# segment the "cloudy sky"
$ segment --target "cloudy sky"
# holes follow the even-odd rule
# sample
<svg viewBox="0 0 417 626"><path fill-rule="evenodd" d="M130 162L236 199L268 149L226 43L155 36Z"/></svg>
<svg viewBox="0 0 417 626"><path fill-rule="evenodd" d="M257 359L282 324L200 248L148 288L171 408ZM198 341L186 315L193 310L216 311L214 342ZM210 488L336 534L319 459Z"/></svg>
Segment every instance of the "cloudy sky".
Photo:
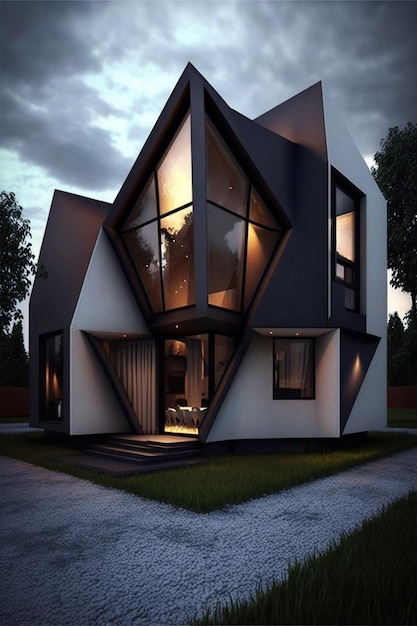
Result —
<svg viewBox="0 0 417 626"><path fill-rule="evenodd" d="M0 188L15 193L31 223L34 253L38 254L54 189L60 189L112 202L186 64L190 61L233 108L252 119L319 80L323 81L368 165L390 126L402 126L417 117L417 2L341 1L184 0L0 1L1 44L1 117ZM403 304L390 301L390 308L409 310L408 296Z"/></svg>

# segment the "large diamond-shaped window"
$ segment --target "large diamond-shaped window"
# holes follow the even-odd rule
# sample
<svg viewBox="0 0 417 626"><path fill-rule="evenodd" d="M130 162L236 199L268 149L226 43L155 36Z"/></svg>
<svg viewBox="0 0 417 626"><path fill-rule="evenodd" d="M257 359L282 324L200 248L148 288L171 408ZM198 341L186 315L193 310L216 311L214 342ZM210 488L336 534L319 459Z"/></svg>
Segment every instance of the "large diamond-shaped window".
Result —
<svg viewBox="0 0 417 626"><path fill-rule="evenodd" d="M191 161L190 115L188 114L132 210L123 228L123 237L155 313L195 304L193 273L194 255Z"/></svg>
<svg viewBox="0 0 417 626"><path fill-rule="evenodd" d="M208 301L210 305L244 312L250 303L261 278L280 239L282 229L265 205L260 196L209 119L206 118L206 153L208 248Z"/></svg>
<svg viewBox="0 0 417 626"><path fill-rule="evenodd" d="M208 117L205 123L205 163L192 163L201 175L195 178L200 181L206 180L206 207L193 207L191 136L191 117L189 112L132 209L122 229L123 238L155 314L195 304L194 250L207 250L207 256L199 266L207 275L208 290L205 304L240 312L247 309L281 237L281 228L247 175ZM207 224L206 241L194 242L194 220L207 211Z"/></svg>

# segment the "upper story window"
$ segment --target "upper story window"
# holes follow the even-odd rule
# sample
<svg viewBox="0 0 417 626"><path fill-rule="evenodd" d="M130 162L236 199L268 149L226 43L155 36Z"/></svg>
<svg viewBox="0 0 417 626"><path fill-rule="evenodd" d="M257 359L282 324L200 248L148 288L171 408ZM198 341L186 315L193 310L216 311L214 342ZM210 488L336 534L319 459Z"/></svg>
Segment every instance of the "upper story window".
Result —
<svg viewBox="0 0 417 626"><path fill-rule="evenodd" d="M250 304L266 269L282 237L282 228L265 203L260 193L240 163L245 157L238 152L235 156L207 114L205 120L205 157L198 159L192 155L191 116L189 111L161 158L154 166L150 177L146 180L122 227L122 238L141 281L154 314L196 305L196 297L200 299L198 303L222 308L237 312L245 312ZM193 187L200 182L206 182L205 206L195 205ZM207 292L203 295L197 282L203 273L207 279ZM202 222L206 224L204 236L200 227ZM202 239L195 240L196 229ZM207 251L202 260L201 249Z"/></svg>
<svg viewBox="0 0 417 626"><path fill-rule="evenodd" d="M191 145L190 114L188 114L179 129L136 203L123 228L124 240L147 293L151 306L156 313L192 305L195 301L194 284L194 254L192 186Z"/></svg>
<svg viewBox="0 0 417 626"><path fill-rule="evenodd" d="M259 282L280 240L282 231L278 223L268 209L257 191L212 123L207 116L206 123L207 228L208 256L208 304L241 312L246 310L255 292Z"/></svg>
<svg viewBox="0 0 417 626"><path fill-rule="evenodd" d="M335 280L344 284L345 288L345 308L352 311L359 311L359 248L359 195L335 179L334 184L334 206L333 210L334 214L333 222L334 226L334 276Z"/></svg>

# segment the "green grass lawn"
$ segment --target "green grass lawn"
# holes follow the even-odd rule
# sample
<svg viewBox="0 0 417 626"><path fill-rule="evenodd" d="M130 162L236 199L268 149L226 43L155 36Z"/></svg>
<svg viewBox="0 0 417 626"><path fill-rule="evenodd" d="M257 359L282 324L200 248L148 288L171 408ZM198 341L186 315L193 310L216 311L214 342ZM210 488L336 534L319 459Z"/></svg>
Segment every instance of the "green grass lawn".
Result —
<svg viewBox="0 0 417 626"><path fill-rule="evenodd" d="M392 428L417 428L417 409L388 409L387 414L387 425Z"/></svg>
<svg viewBox="0 0 417 626"><path fill-rule="evenodd" d="M371 433L366 443L355 448L319 453L220 456L209 458L205 464L173 470L127 476L113 476L78 467L53 458L78 453L77 444L86 443L70 437L49 439L43 432L0 435L0 454L16 458L57 471L65 472L110 487L121 489L137 495L201 513L206 513L233 504L237 504L342 471L351 467L395 453L417 445L417 436L406 433Z"/></svg>
<svg viewBox="0 0 417 626"><path fill-rule="evenodd" d="M28 423L30 419L26 416L21 416L23 417L1 417L0 420L0 424L17 423Z"/></svg>
<svg viewBox="0 0 417 626"><path fill-rule="evenodd" d="M296 563L289 568L288 578L280 583L274 583L264 590L258 589L248 601L236 600L207 612L203 617L194 619L193 624L403 624L417 624L417 493L412 493L387 508L375 519L365 521L359 529L349 535L342 535L341 540L322 555L308 557L304 563Z"/></svg>

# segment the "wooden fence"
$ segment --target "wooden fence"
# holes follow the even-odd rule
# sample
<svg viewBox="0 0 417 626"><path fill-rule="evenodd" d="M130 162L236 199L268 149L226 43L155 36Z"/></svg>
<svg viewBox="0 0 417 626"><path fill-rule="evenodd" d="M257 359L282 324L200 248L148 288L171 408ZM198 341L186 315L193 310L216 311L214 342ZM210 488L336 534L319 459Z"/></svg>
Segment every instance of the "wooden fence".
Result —
<svg viewBox="0 0 417 626"><path fill-rule="evenodd" d="M387 388L387 408L398 408L417 409L417 386L400 386L396 387L392 386Z"/></svg>
<svg viewBox="0 0 417 626"><path fill-rule="evenodd" d="M0 418L9 417L25 417L29 415L29 388L25 387L0 387Z"/></svg>

